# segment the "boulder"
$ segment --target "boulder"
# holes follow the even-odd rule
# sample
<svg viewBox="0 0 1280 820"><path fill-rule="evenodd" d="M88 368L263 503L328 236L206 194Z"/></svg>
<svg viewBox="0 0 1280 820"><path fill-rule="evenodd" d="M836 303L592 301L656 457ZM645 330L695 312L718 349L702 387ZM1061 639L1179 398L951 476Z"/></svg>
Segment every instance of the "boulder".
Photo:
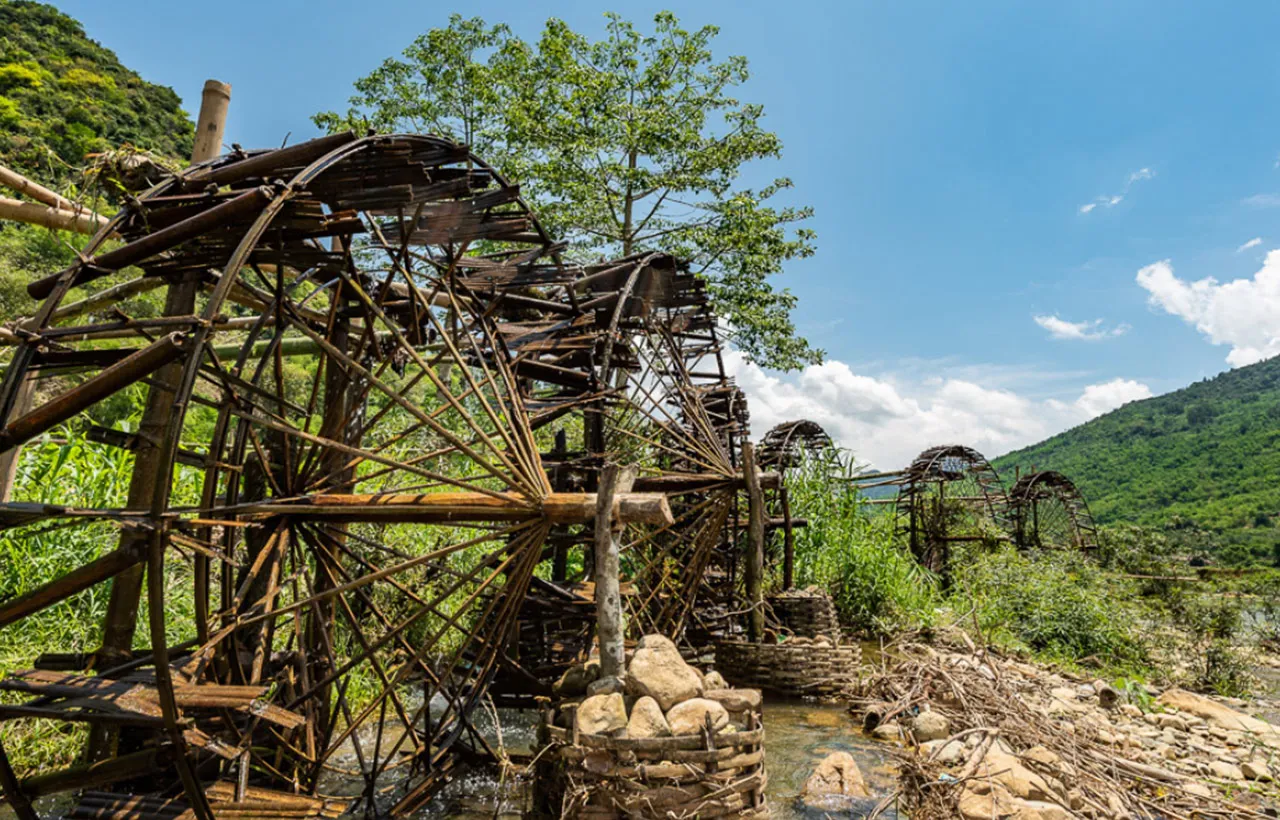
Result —
<svg viewBox="0 0 1280 820"><path fill-rule="evenodd" d="M731 687L719 672L714 670L703 675L703 682L705 690L729 689Z"/></svg>
<svg viewBox="0 0 1280 820"><path fill-rule="evenodd" d="M979 780L967 783L960 795L957 805L958 815L965 820L997 820L1013 816L1016 810L1013 800L1008 791L1000 785Z"/></svg>
<svg viewBox="0 0 1280 820"><path fill-rule="evenodd" d="M1157 725L1163 728L1184 732L1188 729L1187 722L1182 716L1173 714L1159 714L1157 720Z"/></svg>
<svg viewBox="0 0 1280 820"><path fill-rule="evenodd" d="M627 728L628 720L623 697L620 693L595 695L586 699L577 707L576 714L577 727L580 733L600 735L612 735Z"/></svg>
<svg viewBox="0 0 1280 820"><path fill-rule="evenodd" d="M867 798L870 794L862 774L854 758L848 752L841 751L830 754L822 760L805 782L800 797L801 801L810 808L829 811L836 808L843 803L847 803L849 798Z"/></svg>
<svg viewBox="0 0 1280 820"><path fill-rule="evenodd" d="M925 711L915 716L911 721L910 725L911 731L917 742L924 742L943 739L950 736L950 724L948 719L942 714L932 711Z"/></svg>
<svg viewBox="0 0 1280 820"><path fill-rule="evenodd" d="M1268 782L1273 779L1269 768L1265 760L1247 760L1241 763L1240 768L1244 777L1249 780L1253 781Z"/></svg>
<svg viewBox="0 0 1280 820"><path fill-rule="evenodd" d="M760 690L754 689L708 689L702 694L705 699L717 701L729 712L743 712L759 710L762 704L762 696Z"/></svg>
<svg viewBox="0 0 1280 820"><path fill-rule="evenodd" d="M592 659L583 664L576 664L568 668L553 685L553 692L557 697L564 698L580 697L586 695L588 686L600 677L600 668L598 660Z"/></svg>
<svg viewBox="0 0 1280 820"><path fill-rule="evenodd" d="M629 738L648 738L663 737L671 735L671 729L659 704L653 698L645 696L638 699L632 708L631 715L627 724L627 733Z"/></svg>
<svg viewBox="0 0 1280 820"><path fill-rule="evenodd" d="M700 697L703 691L703 681L697 672L684 661L674 643L661 635L647 635L641 639L631 661L626 680L627 692L638 697L648 696L657 701L664 711L668 711L677 704L690 699Z"/></svg>
<svg viewBox="0 0 1280 820"><path fill-rule="evenodd" d="M979 770L980 776L988 777L1003 786L1014 796L1025 800L1042 801L1057 801L1059 797L1048 783L1045 778L1026 767L1017 757L994 744L987 753Z"/></svg>
<svg viewBox="0 0 1280 820"><path fill-rule="evenodd" d="M1263 742L1274 747L1280 747L1280 731L1276 726L1238 711L1204 696L1176 688L1168 690L1159 696L1157 703L1204 719L1212 729L1242 731L1254 734Z"/></svg>
<svg viewBox="0 0 1280 820"><path fill-rule="evenodd" d="M719 731L729 724L729 715L725 708L716 701L696 697L677 704L667 711L666 719L673 735L691 735L700 733L705 725L707 714L711 717L713 731Z"/></svg>

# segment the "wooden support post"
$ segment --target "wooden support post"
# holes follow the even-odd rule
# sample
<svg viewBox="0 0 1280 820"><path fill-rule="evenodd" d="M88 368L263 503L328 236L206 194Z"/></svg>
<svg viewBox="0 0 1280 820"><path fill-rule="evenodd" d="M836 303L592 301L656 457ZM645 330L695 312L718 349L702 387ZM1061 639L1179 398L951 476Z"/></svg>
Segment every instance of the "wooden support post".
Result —
<svg viewBox="0 0 1280 820"><path fill-rule="evenodd" d="M784 536L783 590L792 590L794 582L794 531L788 492L786 487L783 483L779 489L779 498L782 509Z"/></svg>
<svg viewBox="0 0 1280 820"><path fill-rule="evenodd" d="M151 510L156 493L161 490L156 480L164 471L162 444L167 435L175 397L183 373L183 362L176 361L160 369L149 392L138 430L138 442L126 505L127 509ZM104 623L102 646L98 653L97 668L114 667L131 652L146 564L138 563L114 577ZM202 132L207 139L196 139L191 161L200 162L216 156L219 150L230 91L230 85L206 83L198 123L207 123ZM200 283L199 275L189 275L168 288L164 310L165 316L185 316L194 314ZM89 735L87 758L92 763L110 757L115 751L117 733L93 727ZM125 530L120 537L120 550L145 549L149 534L140 530ZM213 127L206 125L211 120L217 121Z"/></svg>
<svg viewBox="0 0 1280 820"><path fill-rule="evenodd" d="M614 496L619 492L628 492L635 479L635 468L622 469L610 463L603 468L596 497L595 534L595 599L597 610L597 629L600 653L601 678L614 678L621 681L625 675L622 612L620 589L620 545L615 526L621 527L614 514Z"/></svg>
<svg viewBox="0 0 1280 820"><path fill-rule="evenodd" d="M763 594L765 515L764 500L757 470L753 444L745 440L742 445L742 461L748 497L749 523L745 560L744 577L749 607L748 639L754 642L763 640L764 630Z"/></svg>

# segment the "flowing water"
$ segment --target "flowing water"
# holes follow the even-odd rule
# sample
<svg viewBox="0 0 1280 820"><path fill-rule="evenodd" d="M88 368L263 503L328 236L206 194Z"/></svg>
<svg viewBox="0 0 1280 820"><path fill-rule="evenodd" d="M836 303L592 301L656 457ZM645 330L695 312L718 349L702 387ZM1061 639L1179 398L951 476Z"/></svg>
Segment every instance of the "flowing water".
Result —
<svg viewBox="0 0 1280 820"><path fill-rule="evenodd" d="M818 763L831 752L847 751L856 759L872 792L880 796L892 790L893 774L889 767L888 746L861 736L856 724L844 707L800 701L767 699L764 708L766 768L769 779L767 795L774 820L817 820L821 818L854 818L866 816L878 802L876 798L861 801L846 812L806 810L798 805L797 798L805 781ZM419 814L419 818L449 818L453 820L477 820L496 817L508 820L519 818L522 794L520 785L500 783L492 772L475 772L459 778ZM532 713L502 712L503 737L509 752L529 752L534 740ZM492 721L486 721L488 732L492 732ZM883 816L894 818L892 810Z"/></svg>

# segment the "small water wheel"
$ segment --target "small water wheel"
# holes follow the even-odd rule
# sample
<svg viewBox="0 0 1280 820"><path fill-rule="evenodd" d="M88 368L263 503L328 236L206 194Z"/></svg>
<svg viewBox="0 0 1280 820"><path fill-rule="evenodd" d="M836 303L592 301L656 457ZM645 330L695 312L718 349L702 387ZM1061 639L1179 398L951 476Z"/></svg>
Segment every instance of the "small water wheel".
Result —
<svg viewBox="0 0 1280 820"><path fill-rule="evenodd" d="M1009 492L1015 540L1020 549L1036 548L1040 549L1092 551L1098 547L1097 527L1084 498L1070 479L1056 471L1039 471L1020 476Z"/></svg>
<svg viewBox="0 0 1280 820"><path fill-rule="evenodd" d="M1008 499L997 472L982 454L968 447L953 445L934 447L922 452L900 476L893 480L899 487L895 507L897 528L922 566L937 572L945 572L948 563L950 544L981 540L988 525L1005 530L1008 514Z"/></svg>

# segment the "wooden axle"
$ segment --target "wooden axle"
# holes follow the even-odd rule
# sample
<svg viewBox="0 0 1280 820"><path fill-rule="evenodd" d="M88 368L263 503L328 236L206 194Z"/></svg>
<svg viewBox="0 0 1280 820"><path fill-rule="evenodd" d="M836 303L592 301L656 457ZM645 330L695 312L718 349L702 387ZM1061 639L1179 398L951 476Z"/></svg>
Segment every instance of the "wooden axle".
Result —
<svg viewBox="0 0 1280 820"><path fill-rule="evenodd" d="M350 521L417 522L520 521L542 517L552 524L585 524L594 520L597 497L595 493L551 493L539 503L518 495L459 491L421 494L364 495L358 494L312 496L304 502L266 503L248 505L240 509L246 514L255 516L294 515ZM619 522L667 526L675 521L665 495L646 493L618 493L614 501L614 516Z"/></svg>

